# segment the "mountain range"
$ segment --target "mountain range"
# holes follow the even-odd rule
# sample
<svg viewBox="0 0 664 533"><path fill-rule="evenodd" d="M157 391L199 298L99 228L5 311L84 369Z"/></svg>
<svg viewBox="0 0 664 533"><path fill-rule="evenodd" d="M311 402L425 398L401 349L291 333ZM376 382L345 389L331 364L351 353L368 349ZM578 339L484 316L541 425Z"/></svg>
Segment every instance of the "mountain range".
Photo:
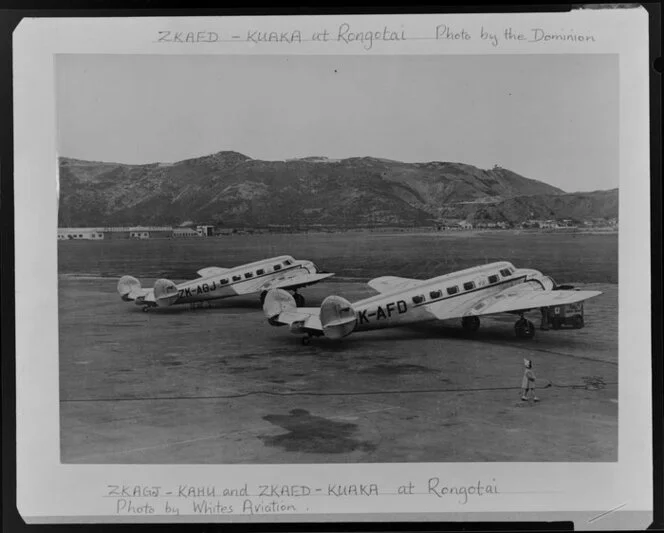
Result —
<svg viewBox="0 0 664 533"><path fill-rule="evenodd" d="M286 225L298 227L325 225L344 227L377 226L429 226L438 220L499 221L515 223L528 219L563 219L613 218L618 216L618 189L585 193L567 193L555 187L499 167L485 170L467 164L448 162L407 163L370 157L339 159L312 157L282 161L257 160L232 150L177 162L135 165L89 161L62 157L59 161L60 200L59 226L178 225L186 221L233 227L259 227L269 225Z"/></svg>

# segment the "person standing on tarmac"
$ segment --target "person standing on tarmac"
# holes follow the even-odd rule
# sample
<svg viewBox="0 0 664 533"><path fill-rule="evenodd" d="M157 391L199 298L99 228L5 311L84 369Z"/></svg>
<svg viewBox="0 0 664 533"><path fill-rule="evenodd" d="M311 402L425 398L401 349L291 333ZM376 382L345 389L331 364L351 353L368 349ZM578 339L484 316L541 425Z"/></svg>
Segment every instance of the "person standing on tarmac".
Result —
<svg viewBox="0 0 664 533"><path fill-rule="evenodd" d="M535 385L536 377L534 372L532 369L532 361L524 358L524 364L525 368L523 377L522 382L521 401L528 401L532 395L533 402L538 402L539 398L535 396Z"/></svg>
<svg viewBox="0 0 664 533"><path fill-rule="evenodd" d="M540 329L545 331L549 329L548 324L548 308L544 307L543 307L539 310L541 310L541 322Z"/></svg>

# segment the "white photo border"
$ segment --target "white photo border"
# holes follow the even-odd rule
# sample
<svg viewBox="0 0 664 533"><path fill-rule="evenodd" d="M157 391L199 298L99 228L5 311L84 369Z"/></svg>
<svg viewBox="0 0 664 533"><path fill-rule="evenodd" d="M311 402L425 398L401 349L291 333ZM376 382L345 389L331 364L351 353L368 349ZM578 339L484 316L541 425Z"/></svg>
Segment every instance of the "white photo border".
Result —
<svg viewBox="0 0 664 533"><path fill-rule="evenodd" d="M178 521L270 522L483 520L546 519L574 519L579 530L623 526L620 517L639 516L637 528L652 521L652 463L650 261L650 199L648 15L644 8L525 14L312 16L297 17L24 19L14 33L14 119L15 271L18 279L32 279L39 283L16 284L17 505L26 522L172 522L177 518L162 512L128 517L115 514L115 500L108 497L108 484L226 486L267 483L302 485L313 479L347 483L378 483L393 489L409 481L422 485L433 474L460 486L495 483L501 490L492 498L469 498L465 505L454 499L435 499L425 493L406 498L387 495L374 498L315 498L296 500L296 511L255 515L179 516ZM58 360L57 175L55 90L55 55L78 54L374 54L619 54L620 99L619 368L619 455L616 463L463 463L264 465L73 465L60 463ZM213 28L222 35L246 34L248 27L279 32L299 28L304 36L322 27L334 28L344 23L365 29L392 26L412 37L396 42L376 42L370 50L343 42L256 43L232 39L221 43L159 42L159 31L204 32ZM445 23L478 34L481 25L527 31L531 27L574 28L576 33L596 36L593 42L508 43L495 49L480 40L440 42L430 36L437 24Z"/></svg>

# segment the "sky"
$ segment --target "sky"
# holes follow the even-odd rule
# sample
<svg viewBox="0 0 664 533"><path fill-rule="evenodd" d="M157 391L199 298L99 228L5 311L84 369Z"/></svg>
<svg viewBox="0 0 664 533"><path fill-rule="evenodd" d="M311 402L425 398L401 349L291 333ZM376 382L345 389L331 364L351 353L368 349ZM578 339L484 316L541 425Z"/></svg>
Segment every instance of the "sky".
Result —
<svg viewBox="0 0 664 533"><path fill-rule="evenodd" d="M231 149L256 159L279 160L310 156L337 158L372 156L408 162L447 161L464 163L487 169L497 165L573 193L618 187L618 64L616 55L546 55L410 56L388 55L327 56L315 55L265 56L231 55L74 55L56 56L56 100L59 155L89 160L125 163L172 162Z"/></svg>

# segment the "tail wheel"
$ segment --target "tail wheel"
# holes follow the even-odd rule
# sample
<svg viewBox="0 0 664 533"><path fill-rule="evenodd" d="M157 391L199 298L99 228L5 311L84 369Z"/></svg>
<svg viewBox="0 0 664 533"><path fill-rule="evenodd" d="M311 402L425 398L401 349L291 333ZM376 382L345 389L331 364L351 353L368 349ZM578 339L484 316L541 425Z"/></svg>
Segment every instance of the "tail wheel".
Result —
<svg viewBox="0 0 664 533"><path fill-rule="evenodd" d="M262 291L260 295L260 299L261 307L264 303L265 299L267 295L267 291Z"/></svg>
<svg viewBox="0 0 664 533"><path fill-rule="evenodd" d="M534 324L530 321L529 321L524 318L520 318L515 324L515 333L517 338L521 338L528 339L533 338L535 334L535 329Z"/></svg>
<svg viewBox="0 0 664 533"><path fill-rule="evenodd" d="M480 326L480 319L474 315L469 317L462 317L462 326L465 330L470 332L474 332L478 330Z"/></svg>
<svg viewBox="0 0 664 533"><path fill-rule="evenodd" d="M305 303L305 298L301 295L298 293L294 293L293 296L294 299L297 307L304 307Z"/></svg>

